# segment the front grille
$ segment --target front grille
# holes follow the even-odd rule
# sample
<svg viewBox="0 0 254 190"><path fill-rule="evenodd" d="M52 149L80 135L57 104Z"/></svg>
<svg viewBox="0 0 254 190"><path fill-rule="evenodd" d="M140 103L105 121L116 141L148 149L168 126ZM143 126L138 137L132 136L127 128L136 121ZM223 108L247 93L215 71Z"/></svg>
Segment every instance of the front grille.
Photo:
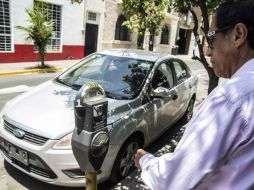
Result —
<svg viewBox="0 0 254 190"><path fill-rule="evenodd" d="M29 142L33 144L41 146L47 142L48 138L43 137L38 135L33 134L23 130L21 130L25 132L25 134L23 138L20 139L23 140L27 142ZM14 135L14 131L15 129L19 129L20 128L16 127L10 123L5 120L4 121L4 129L11 134Z"/></svg>
<svg viewBox="0 0 254 190"><path fill-rule="evenodd" d="M68 177L76 179L80 178L84 178L85 176L85 172L79 169L70 169L68 170L62 170L62 172L68 176Z"/></svg>
<svg viewBox="0 0 254 190"><path fill-rule="evenodd" d="M27 152L29 160L29 164L27 165L26 165L19 161L14 158L10 157L6 149L1 146L0 145L0 149L2 150L2 153L12 161L12 163L20 167L30 173L33 173L40 176L51 179L55 179L57 178L56 174L52 171L42 159L36 155L30 152ZM0 136L0 141L4 141L3 140Z"/></svg>
<svg viewBox="0 0 254 190"><path fill-rule="evenodd" d="M53 171L48 170L35 166L31 165L30 168L30 172L33 173L34 173L43 177L52 179L56 179L57 177L53 172Z"/></svg>

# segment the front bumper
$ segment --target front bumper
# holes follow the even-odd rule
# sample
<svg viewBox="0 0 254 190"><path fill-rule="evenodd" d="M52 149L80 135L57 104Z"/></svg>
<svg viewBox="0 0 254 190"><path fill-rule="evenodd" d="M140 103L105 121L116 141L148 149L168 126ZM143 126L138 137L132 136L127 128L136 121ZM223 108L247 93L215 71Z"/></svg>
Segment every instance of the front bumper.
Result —
<svg viewBox="0 0 254 190"><path fill-rule="evenodd" d="M72 150L56 150L51 148L59 141L48 139L42 144L32 144L35 142L34 138L31 133L30 136L33 140L30 142L25 139L20 139L14 136L14 134L11 128L12 127L15 127L15 123L9 122L13 125L4 125L2 120L0 127L0 151L5 160L12 165L18 169L32 177L50 184L65 186L77 187L86 186L85 173L80 170L77 162L73 154ZM119 146L110 145L105 159L100 172L97 177L97 182L99 183L104 181L108 179L116 156L116 152L119 150ZM12 149L19 151L22 153L26 153L28 162L23 162L22 158L17 157L10 154L9 150L4 146L4 142L12 146ZM9 129L8 126L11 126Z"/></svg>
<svg viewBox="0 0 254 190"><path fill-rule="evenodd" d="M12 157L10 157L6 149L2 145L4 143L1 143L1 152L2 155L6 161L18 169L32 177L45 182L57 185L66 186L85 186L86 183L85 178L85 174L82 175L83 172L80 170L78 165L73 155L71 150L58 150L46 149L52 147L57 141L50 140L42 147L40 147L23 142L25 141L19 142L20 140L14 137L15 139L8 137L10 135L4 135L1 130L0 142L8 142L13 145L19 150L23 150L23 151L27 152L28 160L28 165L27 165Z"/></svg>

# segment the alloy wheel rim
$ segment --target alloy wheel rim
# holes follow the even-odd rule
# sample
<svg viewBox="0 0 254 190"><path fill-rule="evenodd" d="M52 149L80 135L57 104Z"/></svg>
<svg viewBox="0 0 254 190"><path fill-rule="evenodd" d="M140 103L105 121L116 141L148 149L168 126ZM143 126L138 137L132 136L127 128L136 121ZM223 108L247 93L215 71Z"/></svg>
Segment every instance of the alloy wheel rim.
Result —
<svg viewBox="0 0 254 190"><path fill-rule="evenodd" d="M133 142L129 144L126 148L120 162L120 170L121 176L126 177L130 170L134 165L134 157L137 150L139 146L138 147L138 143L134 142Z"/></svg>
<svg viewBox="0 0 254 190"><path fill-rule="evenodd" d="M191 117L192 119L193 111L193 100L191 100L189 107L188 105L187 114L187 120L190 121Z"/></svg>

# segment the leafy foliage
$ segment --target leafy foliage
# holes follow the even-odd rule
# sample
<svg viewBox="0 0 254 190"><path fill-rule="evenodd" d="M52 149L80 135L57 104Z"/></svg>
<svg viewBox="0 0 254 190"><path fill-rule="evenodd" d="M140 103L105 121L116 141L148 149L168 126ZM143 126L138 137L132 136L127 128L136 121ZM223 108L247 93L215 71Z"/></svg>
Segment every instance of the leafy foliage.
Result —
<svg viewBox="0 0 254 190"><path fill-rule="evenodd" d="M130 20L126 21L125 25L131 29L136 29L137 31L141 31L142 29L146 29L157 28L162 20L163 20L165 15L164 12L165 9L168 4L168 0L123 0L122 6L129 19Z"/></svg>
<svg viewBox="0 0 254 190"><path fill-rule="evenodd" d="M208 93L210 93L218 84L218 78L215 74L213 69L210 66L207 61L205 57L204 49L204 40L200 40L199 28L201 25L201 29L205 35L208 32L209 28L209 20L210 16L213 12L223 0L175 0L173 4L174 9L178 12L185 14L189 12L191 12L194 24L193 32L198 46L199 52L200 57L193 55L193 58L200 61L208 72L209 80ZM202 18L202 24L200 23L201 19L198 19L197 15L194 8L198 8L201 12Z"/></svg>
<svg viewBox="0 0 254 190"><path fill-rule="evenodd" d="M26 9L26 12L28 16L28 22L31 24L28 26L16 26L16 28L25 31L27 35L26 40L34 40L34 44L38 47L38 51L39 53L42 66L44 66L44 63L46 51L46 46L48 39L52 36L53 30L53 21L49 19L49 14L48 16L47 10L43 9L37 5L36 6L36 3L34 7L30 9Z"/></svg>
<svg viewBox="0 0 254 190"><path fill-rule="evenodd" d="M174 8L177 12L186 13L187 13L190 7L199 7L200 9L201 2L204 2L208 11L209 15L222 1L223 0L176 0L173 2L173 6Z"/></svg>
<svg viewBox="0 0 254 190"><path fill-rule="evenodd" d="M128 20L124 22L124 26L125 25L130 29L136 32L140 35L144 35L145 30L148 29L150 33L154 34L159 31L158 30L161 22L164 18L165 14L164 11L168 4L168 0L123 0L122 3L122 7L126 14L128 18Z"/></svg>

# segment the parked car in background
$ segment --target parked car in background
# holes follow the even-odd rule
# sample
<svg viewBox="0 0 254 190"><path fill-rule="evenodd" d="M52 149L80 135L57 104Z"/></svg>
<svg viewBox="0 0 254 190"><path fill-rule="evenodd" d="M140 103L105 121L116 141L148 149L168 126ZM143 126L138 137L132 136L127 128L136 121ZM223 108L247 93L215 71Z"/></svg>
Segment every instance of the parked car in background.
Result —
<svg viewBox="0 0 254 190"><path fill-rule="evenodd" d="M197 90L197 77L183 61L174 56L168 54L125 49L112 49L92 54L71 67L55 78L46 82L15 98L6 104L0 115L0 135L1 153L5 160L28 175L45 182L65 186L85 186L84 174L79 168L71 149L71 138L75 123L74 118L74 108L73 101L78 90L85 84L89 82L99 83L105 91L108 101L108 113L107 126L110 133L110 146L98 177L98 183L109 179L116 182L127 176L134 166L133 158L137 149L146 146L158 137L181 118L185 123L191 119Z"/></svg>

